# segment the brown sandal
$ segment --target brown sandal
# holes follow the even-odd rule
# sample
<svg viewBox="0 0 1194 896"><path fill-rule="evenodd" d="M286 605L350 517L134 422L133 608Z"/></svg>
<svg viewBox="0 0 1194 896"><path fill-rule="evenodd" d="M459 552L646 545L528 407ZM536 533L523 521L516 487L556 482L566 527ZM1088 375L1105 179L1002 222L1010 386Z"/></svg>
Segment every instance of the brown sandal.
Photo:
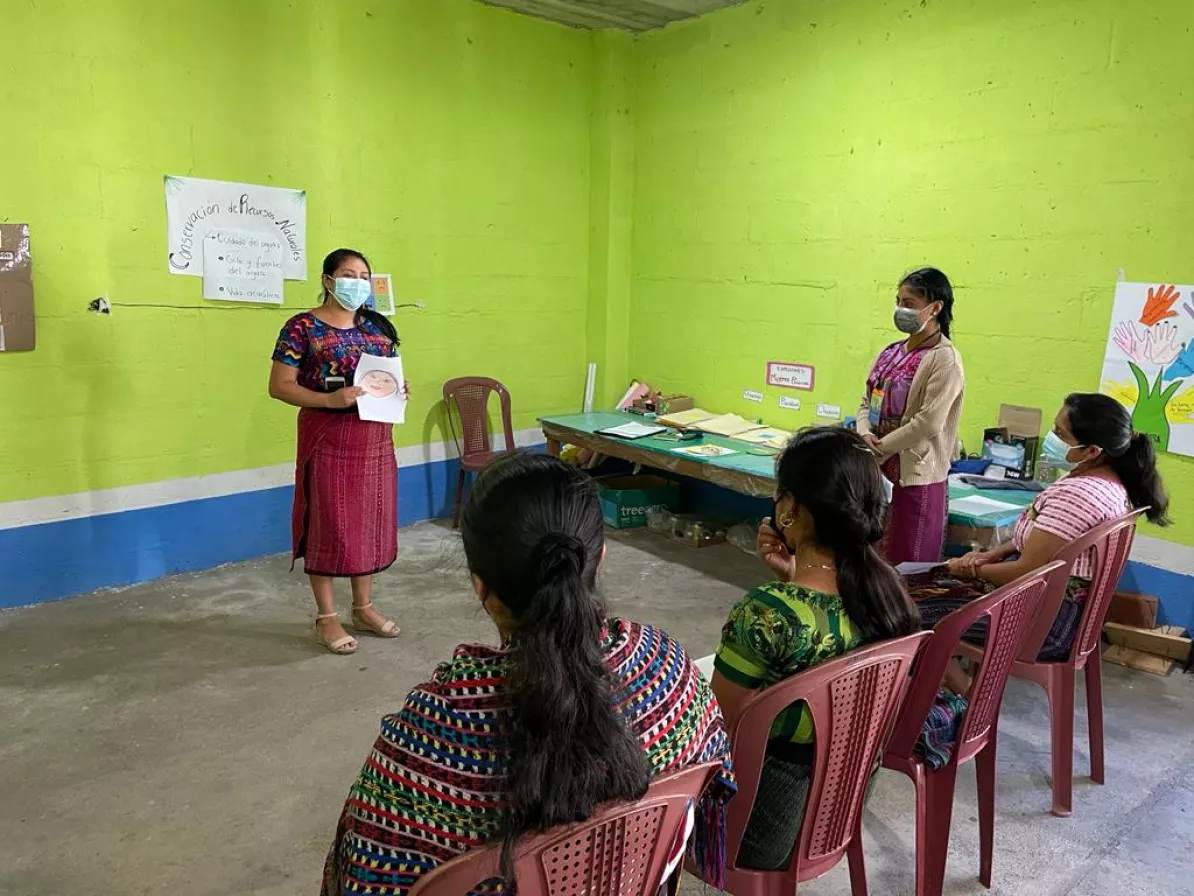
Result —
<svg viewBox="0 0 1194 896"><path fill-rule="evenodd" d="M384 638L397 638L401 633L400 627L389 619L379 628L367 623L362 623L357 614L361 611L372 608L372 601L362 606L352 608L353 628L358 631L367 631Z"/></svg>
<svg viewBox="0 0 1194 896"><path fill-rule="evenodd" d="M325 638L319 628L319 620L338 617L336 613L317 614L315 624L317 638L321 644L331 652L338 655L349 655L355 653L358 648L356 639L347 634L330 642Z"/></svg>

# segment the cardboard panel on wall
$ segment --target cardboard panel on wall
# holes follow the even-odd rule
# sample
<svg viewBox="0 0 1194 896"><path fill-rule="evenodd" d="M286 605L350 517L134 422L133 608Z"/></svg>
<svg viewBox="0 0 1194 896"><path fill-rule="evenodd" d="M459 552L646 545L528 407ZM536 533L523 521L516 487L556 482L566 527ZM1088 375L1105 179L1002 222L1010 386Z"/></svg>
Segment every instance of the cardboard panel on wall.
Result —
<svg viewBox="0 0 1194 896"><path fill-rule="evenodd" d="M31 260L29 248L29 227L25 224L0 224L0 351L12 352L33 350L35 346L35 323Z"/></svg>

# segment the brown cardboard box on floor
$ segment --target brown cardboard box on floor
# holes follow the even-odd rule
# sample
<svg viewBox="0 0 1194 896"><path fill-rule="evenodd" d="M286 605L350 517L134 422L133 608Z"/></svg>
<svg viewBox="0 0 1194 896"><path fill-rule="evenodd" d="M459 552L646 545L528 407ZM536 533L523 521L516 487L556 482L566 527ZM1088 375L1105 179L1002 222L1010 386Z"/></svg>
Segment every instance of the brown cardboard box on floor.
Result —
<svg viewBox="0 0 1194 896"><path fill-rule="evenodd" d="M1125 625L1113 622L1106 622L1103 632L1110 644L1121 646L1128 649L1185 663L1190 657L1192 641L1180 626L1160 626L1151 629Z"/></svg>
<svg viewBox="0 0 1194 896"><path fill-rule="evenodd" d="M0 351L8 352L33 350L35 346L35 320L31 262L29 250L29 227L24 224L0 224Z"/></svg>
<svg viewBox="0 0 1194 896"><path fill-rule="evenodd" d="M1127 592L1116 592L1113 597L1105 621L1146 629L1154 629L1157 623L1158 599L1153 596Z"/></svg>

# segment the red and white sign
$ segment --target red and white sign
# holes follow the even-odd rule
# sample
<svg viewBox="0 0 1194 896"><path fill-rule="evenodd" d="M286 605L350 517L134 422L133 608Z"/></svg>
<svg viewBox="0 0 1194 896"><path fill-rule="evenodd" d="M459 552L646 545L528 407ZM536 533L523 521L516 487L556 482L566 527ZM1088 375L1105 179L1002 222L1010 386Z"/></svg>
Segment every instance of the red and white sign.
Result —
<svg viewBox="0 0 1194 896"><path fill-rule="evenodd" d="M767 384L771 386L810 391L814 388L815 368L810 365L774 361L767 364Z"/></svg>

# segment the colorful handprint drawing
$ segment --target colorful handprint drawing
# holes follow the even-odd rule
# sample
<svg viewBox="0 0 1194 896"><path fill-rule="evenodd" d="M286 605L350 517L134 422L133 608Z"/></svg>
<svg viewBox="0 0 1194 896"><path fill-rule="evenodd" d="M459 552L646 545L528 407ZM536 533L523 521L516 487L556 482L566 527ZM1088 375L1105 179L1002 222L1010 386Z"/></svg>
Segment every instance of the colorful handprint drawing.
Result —
<svg viewBox="0 0 1194 896"><path fill-rule="evenodd" d="M1115 328L1112 339L1128 359L1128 366L1136 382L1138 394L1132 417L1133 427L1139 432L1149 435L1156 443L1159 450L1167 450L1171 432L1166 410L1170 401L1183 384L1184 377L1194 375L1194 340L1184 343L1180 342L1181 331L1170 319L1180 316L1172 308L1182 295L1172 284L1149 287L1139 319L1140 329L1135 321L1120 321ZM1157 365L1157 373L1151 383L1143 369L1144 365ZM1194 305L1187 303L1182 308L1194 318Z"/></svg>

